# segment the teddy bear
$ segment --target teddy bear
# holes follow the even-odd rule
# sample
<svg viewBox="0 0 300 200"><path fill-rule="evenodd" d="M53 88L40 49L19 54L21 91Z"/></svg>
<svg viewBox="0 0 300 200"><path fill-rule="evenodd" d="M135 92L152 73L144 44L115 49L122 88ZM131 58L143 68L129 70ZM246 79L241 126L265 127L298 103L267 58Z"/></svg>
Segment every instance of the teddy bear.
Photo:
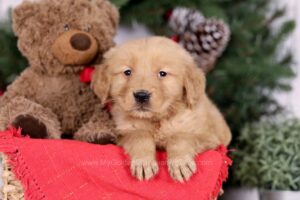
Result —
<svg viewBox="0 0 300 200"><path fill-rule="evenodd" d="M110 136L114 126L107 112L103 110L98 99L94 94L89 85L80 81L80 73L87 66L91 66L101 63L102 55L114 45L113 38L115 34L119 18L118 10L107 0L42 0L40 1L25 1L13 10L13 30L18 39L18 46L21 52L29 60L29 65L13 83L9 85L6 92L0 98L0 130L4 130L11 126L22 129L22 133L34 138L60 138L63 133L77 133L76 139L91 142L98 140L101 144L101 139L105 141L110 139L106 135Z"/></svg>

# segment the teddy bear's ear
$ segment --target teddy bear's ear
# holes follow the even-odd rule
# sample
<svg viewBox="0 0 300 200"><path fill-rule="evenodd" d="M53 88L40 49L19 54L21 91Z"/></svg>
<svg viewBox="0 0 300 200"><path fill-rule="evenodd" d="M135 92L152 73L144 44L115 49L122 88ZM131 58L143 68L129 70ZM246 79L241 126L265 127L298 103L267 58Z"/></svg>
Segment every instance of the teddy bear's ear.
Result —
<svg viewBox="0 0 300 200"><path fill-rule="evenodd" d="M111 5L108 10L109 11L107 11L110 17L110 19L115 29L118 25L119 23L119 12L117 8L113 5Z"/></svg>
<svg viewBox="0 0 300 200"><path fill-rule="evenodd" d="M38 5L36 2L24 1L24 2L15 8L13 10L13 17L12 15L13 23L13 29L17 36L21 33L22 29L26 27L26 21L31 18L37 13Z"/></svg>
<svg viewBox="0 0 300 200"><path fill-rule="evenodd" d="M112 23L113 27L113 28L117 28L117 27L119 23L119 12L117 8L111 2L107 0L90 0L93 1L97 4L98 8L99 7L104 11L109 18L111 23Z"/></svg>

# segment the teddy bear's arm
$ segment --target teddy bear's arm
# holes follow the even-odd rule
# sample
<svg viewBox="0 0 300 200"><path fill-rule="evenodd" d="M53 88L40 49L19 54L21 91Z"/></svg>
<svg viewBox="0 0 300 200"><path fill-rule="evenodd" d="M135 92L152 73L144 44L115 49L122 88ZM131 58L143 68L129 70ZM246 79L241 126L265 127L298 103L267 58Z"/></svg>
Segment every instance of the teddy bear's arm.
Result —
<svg viewBox="0 0 300 200"><path fill-rule="evenodd" d="M7 90L4 94L0 99L0 130L5 130L8 126L12 125L16 127L16 128L21 127L22 129L22 134L28 134L34 138L60 138L61 132L60 122L58 120L57 116L48 108L44 107L35 101L35 97L37 90L38 83L41 77L39 76L28 67L7 89Z"/></svg>
<svg viewBox="0 0 300 200"><path fill-rule="evenodd" d="M100 108L96 109L93 115L90 120L79 129L74 135L74 139L78 140L83 141L94 143L102 144L115 143L116 137L117 137L114 131L114 124L108 113Z"/></svg>
<svg viewBox="0 0 300 200"><path fill-rule="evenodd" d="M37 75L29 68L27 68L12 84L7 87L7 90L0 99L0 109L10 102L16 97L24 97L30 99L31 99L35 96L37 80Z"/></svg>
<svg viewBox="0 0 300 200"><path fill-rule="evenodd" d="M23 97L14 97L10 102L0 109L0 130L3 131L9 126L11 125L17 128L20 127L22 130L22 134L30 135L30 137L35 138L48 138L59 139L61 135L60 124L56 116L50 109L46 108L35 102L30 100Z"/></svg>

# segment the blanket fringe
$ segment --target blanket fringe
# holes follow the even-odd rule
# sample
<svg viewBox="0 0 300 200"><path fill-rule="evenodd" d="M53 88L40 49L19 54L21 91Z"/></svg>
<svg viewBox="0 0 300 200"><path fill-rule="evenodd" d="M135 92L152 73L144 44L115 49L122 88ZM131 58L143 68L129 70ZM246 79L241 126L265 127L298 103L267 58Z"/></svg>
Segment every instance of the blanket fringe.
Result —
<svg viewBox="0 0 300 200"><path fill-rule="evenodd" d="M216 199L220 193L222 193L222 188L223 182L227 180L229 172L228 171L229 166L233 165L232 164L232 160L228 157L228 150L224 145L220 145L216 150L222 155L223 161L220 172L218 178L217 182L213 191L211 195L211 199L209 200Z"/></svg>
<svg viewBox="0 0 300 200"><path fill-rule="evenodd" d="M9 128L8 130L0 133L0 151L6 155L3 157L4 171L3 176L4 182L4 186L2 191L3 193L4 200L22 200L26 197L26 200L41 200L45 198L35 180L34 176L30 172L24 160L19 152L17 147L13 144L12 137L23 137L21 134L21 129ZM26 192L24 196L24 191Z"/></svg>

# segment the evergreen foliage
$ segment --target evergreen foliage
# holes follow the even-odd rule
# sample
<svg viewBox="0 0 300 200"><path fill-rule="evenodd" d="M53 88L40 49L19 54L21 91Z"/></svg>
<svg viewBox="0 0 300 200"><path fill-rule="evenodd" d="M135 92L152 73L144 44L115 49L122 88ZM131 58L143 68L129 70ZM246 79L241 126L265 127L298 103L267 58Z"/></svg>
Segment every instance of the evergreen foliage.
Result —
<svg viewBox="0 0 300 200"><path fill-rule="evenodd" d="M20 74L20 72L24 70L24 69L27 65L27 60L22 56L17 47L17 39L13 33L12 31L11 24L11 19L9 18L4 21L0 21L0 91L4 89L7 85L13 81L16 76Z"/></svg>
<svg viewBox="0 0 300 200"><path fill-rule="evenodd" d="M234 152L235 164L233 167L234 176L233 177L238 184L243 186L256 187L269 190L289 190L300 191L300 180L299 176L300 172L300 124L299 120L292 119L290 120L278 123L274 122L261 122L246 126L238 139L238 151Z"/></svg>

